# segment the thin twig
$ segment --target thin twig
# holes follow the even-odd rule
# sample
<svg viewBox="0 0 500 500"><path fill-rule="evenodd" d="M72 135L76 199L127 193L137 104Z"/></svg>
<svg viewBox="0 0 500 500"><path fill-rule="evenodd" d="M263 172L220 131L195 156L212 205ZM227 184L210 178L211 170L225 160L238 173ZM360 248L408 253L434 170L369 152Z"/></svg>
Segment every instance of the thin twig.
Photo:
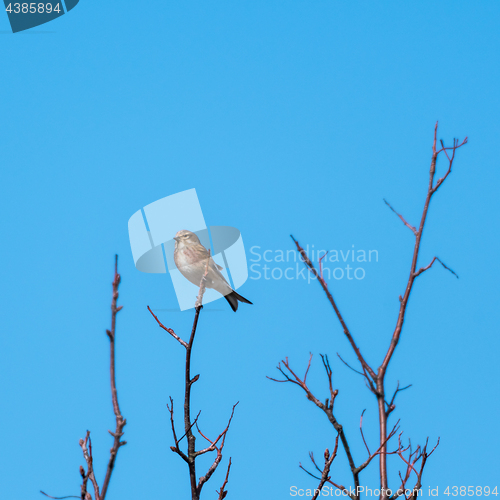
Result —
<svg viewBox="0 0 500 500"><path fill-rule="evenodd" d="M423 272L426 268L417 271L417 265L422 237L432 196L447 177L451 171L455 155L456 149L467 143L467 137L460 145L456 139L452 148L448 148L443 147L440 151L436 151L437 131L437 122L434 131L433 151L429 173L429 178L427 192L419 226L416 235L410 271L404 294L400 299L400 306L396 325L385 357L377 372L378 377L377 382L378 399L380 430L380 438L381 442L386 440L387 434L387 422L388 414L385 408L384 384L386 371L390 361L399 342L405 318L407 306L416 277ZM449 166L447 171L443 177L434 185L437 157L443 150L449 161ZM381 487L382 491L387 491L388 487L386 450L385 445L380 454L380 469ZM447 149L453 150L451 157L447 154ZM381 497L382 500L386 497L384 492ZM427 268L429 268L436 259L436 257ZM445 266L448 270L452 270Z"/></svg>
<svg viewBox="0 0 500 500"><path fill-rule="evenodd" d="M355 369L351 366L341 357L339 353L336 353L340 360L349 368L353 371L363 376L365 376L365 374Z"/></svg>
<svg viewBox="0 0 500 500"><path fill-rule="evenodd" d="M459 276L450 268L443 263L438 257L434 257L430 263L426 266L422 268L421 268L415 273L415 277L419 276L421 274L431 268L435 261L437 260L443 267L454 275L455 275L458 280Z"/></svg>
<svg viewBox="0 0 500 500"><path fill-rule="evenodd" d="M216 457L213 463L210 467L207 472L204 476L200 477L197 488L198 494L199 495L204 484L208 481L215 471L220 463L222 459L222 453L225 443L226 438L234 413L235 407L237 406L238 402L233 406L232 411L227 425L223 432L219 435L215 441L212 441L201 432L197 425L197 429L201 436L211 443L211 446L205 450L198 452L196 456L203 453L207 451L217 451ZM221 444L217 448L217 442L222 438Z"/></svg>
<svg viewBox="0 0 500 500"><path fill-rule="evenodd" d="M170 447L172 451L176 452L188 465L192 500L199 500L202 487L210 478L215 471L222 458L222 451L230 424L234 414L234 404L229 423L224 430L213 443L201 433L198 426L199 412L195 419L191 422L191 389L193 384L200 379L198 374L191 378L191 356L200 314L203 307L202 302L206 287L206 280L208 273L210 256L210 252L206 262L205 271L201 279L197 298L195 304L195 313L189 341L185 343L172 329L165 327L148 306L148 309L159 325L186 348L185 368L184 426L184 433L178 440L175 428L173 399L170 397L170 403L167 407L170 414L171 427L175 445ZM205 475L197 481L196 466L196 457L211 451L217 451L217 456ZM193 431L195 425L199 433L212 444L204 450L197 451L195 446L196 438ZM229 466L225 481L219 493L219 498L225 498L227 491L225 491L229 474ZM187 454L180 449L179 444L185 436L187 440ZM216 446L220 440L220 445Z"/></svg>
<svg viewBox="0 0 500 500"><path fill-rule="evenodd" d="M227 490L225 489L228 483L229 475L232 462L231 463L231 458L230 456L227 471L224 482L221 488L217 493L219 494L218 500L223 500L227 495Z"/></svg>
<svg viewBox="0 0 500 500"><path fill-rule="evenodd" d="M202 307L203 294L204 295L206 288L206 278L208 274L208 270L210 259L211 250L208 250L208 256L206 260L205 271L200 283L199 292L195 304L195 308Z"/></svg>
<svg viewBox="0 0 500 500"><path fill-rule="evenodd" d="M75 498L79 499L82 497L78 496L70 495L68 496L56 497L49 495L41 490L40 489L40 493L44 495L49 498L56 500L61 500L69 498Z"/></svg>
<svg viewBox="0 0 500 500"><path fill-rule="evenodd" d="M389 403L386 402L387 408L386 412L388 416L395 408L395 399L398 393L403 391L413 386L410 384L402 388L399 387L399 382L398 380L396 389Z"/></svg>
<svg viewBox="0 0 500 500"><path fill-rule="evenodd" d="M272 381L281 382L290 382L300 387L306 393L306 397L325 413L327 417L339 435L350 466L353 477L355 488L359 487L359 472L356 467L348 441L343 427L336 419L333 412L333 408L335 400L338 394L338 390L333 390L332 377L332 373L327 356L321 356L327 375L329 384L330 396L324 403L317 398L311 391L307 385L305 376L302 380L290 366L288 358L283 359L277 368L286 380L282 380L266 377ZM306 371L306 376L311 363L312 354L309 360L308 367Z"/></svg>
<svg viewBox="0 0 500 500"><path fill-rule="evenodd" d="M340 485L332 481L329 474L333 461L337 455L339 434L337 434L333 453L331 456L327 447L324 453L325 464L322 470L316 463L313 452L309 453L310 458L317 471L322 475L319 477L309 471L300 463L299 467L312 477L320 481L319 485L314 491L313 499L318 498L325 483L327 482L331 484L351 498L352 500L356 500L357 496L353 494L342 485Z"/></svg>
<svg viewBox="0 0 500 500"><path fill-rule="evenodd" d="M333 452L330 457L328 448L326 449L324 455L325 461L325 465L322 473L320 482L314 493L312 500L316 500L320 494L321 491L324 485L330 478L329 474L330 472L331 466L337 454L338 446L339 435L337 434L336 438L335 445Z"/></svg>
<svg viewBox="0 0 500 500"><path fill-rule="evenodd" d="M399 424L400 420L398 420L389 434L385 439L380 445L378 449L372 454L369 453L368 459L356 469L357 473L361 472L365 468L369 465L369 464L376 456L381 454L382 450L386 448L386 443L394 436L399 429ZM362 436L364 437L361 429ZM365 444L367 447L366 441Z"/></svg>
<svg viewBox="0 0 500 500"><path fill-rule="evenodd" d="M402 215L397 212L385 198L383 200L388 207L398 216L405 225L406 226L416 235L417 233L417 229L406 221Z"/></svg>
<svg viewBox="0 0 500 500"><path fill-rule="evenodd" d="M110 372L112 401L116 422L115 432L107 431L113 436L114 440L111 450L105 477L102 488L100 500L104 500L106 495L109 484L116 460L118 450L128 442L120 440L123 435L123 430L126 424L126 419L122 416L118 402L115 372L115 347L116 319L117 313L121 310L123 306L117 306L117 302L119 294L118 289L122 277L118 273L117 262L118 264L118 257L116 254L115 259L115 274L113 284L113 292L111 308L112 314L111 325L111 329L106 331L110 341Z"/></svg>
<svg viewBox="0 0 500 500"><path fill-rule="evenodd" d="M387 421L389 414L395 409L394 400L399 390L399 385L390 403L385 400L385 376L390 361L399 342L405 318L409 298L416 278L421 274L432 267L435 261L440 262L443 267L454 274L458 278L457 274L437 257L434 257L430 264L417 270L417 266L421 242L430 203L432 197L451 172L455 156L456 150L467 143L467 137L460 143L455 139L452 146L446 148L441 141L442 149L436 150L438 124L436 123L433 143L428 185L425 201L418 229L410 224L384 199L386 204L415 235L415 240L409 276L406 285L404 294L399 296L400 304L397 320L388 349L381 364L376 372L368 365L352 335L323 277L321 262L319 274L303 248L293 236L291 236L307 268L317 278L333 308L346 336L350 343L361 365L363 372L355 370L341 358L342 362L355 371L365 377L369 389L376 395L379 412L380 440L380 449L376 452L380 457L380 476L381 500L385 499L388 488L387 469L387 453L386 444L395 431L387 432ZM283 362L284 368L279 364L278 368L285 378L284 380L275 380L281 382L291 382L302 387L308 398L325 411L326 406L313 396L306 384L302 382L290 368L287 359ZM448 168L444 175L435 182L436 164L438 156L443 151L448 161ZM354 475L356 470L350 460L351 469ZM423 463L429 455L424 451Z"/></svg>
<svg viewBox="0 0 500 500"><path fill-rule="evenodd" d="M80 439L79 443L83 453L85 459L87 464L87 472L86 476L92 483L94 488L95 500L102 500L99 491L99 487L94 473L93 466L92 448L91 446L90 431L87 432L85 439Z"/></svg>
<svg viewBox="0 0 500 500"><path fill-rule="evenodd" d="M157 317L152 311L150 307L148 305L147 308L151 314L155 319L160 327L166 331L173 337L182 345L186 348L187 348L187 343L183 340L176 334L175 334L174 330L163 325Z"/></svg>
<svg viewBox="0 0 500 500"><path fill-rule="evenodd" d="M378 375L374 371L368 364L364 358L344 320L336 303L325 281L319 274L303 248L302 248L297 240L296 241L292 234L291 237L295 244L304 262L309 269L318 280L326 294L342 326L344 332L356 354L361 364L375 381Z"/></svg>
<svg viewBox="0 0 500 500"><path fill-rule="evenodd" d="M330 251L326 251L324 255L319 259L319 263L320 275L321 279L324 281L326 286L328 285L324 279L323 275L322 260L326 257L329 252Z"/></svg>
<svg viewBox="0 0 500 500"><path fill-rule="evenodd" d="M365 414L366 409L365 408L361 414L360 421L360 426L359 424L361 436L367 450L369 457L371 454L368 445L366 442L363 431L362 427L364 412Z"/></svg>
<svg viewBox="0 0 500 500"><path fill-rule="evenodd" d="M401 442L401 434L398 439L399 445L397 452L400 457L407 466L404 479L399 471L399 476L401 480L401 485L396 492L392 495L391 500L394 500L400 496L404 495L407 500L417 497L422 485L422 476L427 460L435 450L439 444L439 437L435 446L429 453L427 452L428 438L422 450L419 445L415 451L411 451L411 443L406 449L402 449ZM406 496L406 484L411 475L413 471L417 477L417 479L410 496ZM410 453L407 459L402 454L410 448ZM416 470L416 465L421 459L420 469Z"/></svg>

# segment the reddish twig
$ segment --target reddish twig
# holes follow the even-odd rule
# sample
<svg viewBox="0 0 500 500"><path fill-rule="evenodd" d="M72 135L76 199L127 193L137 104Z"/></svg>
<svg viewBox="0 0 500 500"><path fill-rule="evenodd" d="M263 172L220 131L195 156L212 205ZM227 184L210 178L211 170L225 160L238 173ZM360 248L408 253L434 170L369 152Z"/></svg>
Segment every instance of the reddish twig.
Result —
<svg viewBox="0 0 500 500"><path fill-rule="evenodd" d="M196 425L197 429L201 436L212 444L207 448L199 451L195 453L195 457L210 451L216 451L217 453L216 457L213 463L210 467L207 472L204 476L200 477L197 488L199 495L204 484L208 481L215 471L220 463L222 459L222 452L225 444L225 440L233 417L235 408L237 404L233 405L232 411L227 425L223 432L219 435L215 441L212 441L201 432L197 423ZM220 439L221 443L219 447L217 447L217 444Z"/></svg>
<svg viewBox="0 0 500 500"><path fill-rule="evenodd" d="M336 353L339 358L342 362L343 363L349 368L356 373L361 374L359 375L365 376L365 374L355 369L344 360L338 352Z"/></svg>
<svg viewBox="0 0 500 500"><path fill-rule="evenodd" d="M200 313L203 307L202 302L205 291L210 256L210 252L206 263L205 272L201 280L198 294L195 304L195 313L189 341L185 342L170 328L163 325L148 306L148 309L159 325L180 343L186 348L185 369L184 425L184 433L180 439L177 438L174 421L174 410L172 397L167 407L170 414L171 427L175 445L170 447L172 451L178 454L188 464L192 500L199 500L202 487L210 478L217 468L222 458L222 451L230 424L234 414L235 405L234 405L228 425L215 441L211 441L202 434L198 427L199 412L195 419L191 422L191 389L193 384L200 379L198 374L191 378L191 356ZM197 481L196 466L196 458L201 455L212 451L217 451L217 456L205 475ZM195 447L196 438L192 430L195 425L201 435L212 444L208 447L198 452ZM181 451L179 444L185 436L187 440L187 452ZM229 473L229 467L226 480L221 489L220 495L224 498L227 493L225 489ZM220 446L216 444L222 439Z"/></svg>
<svg viewBox="0 0 500 500"><path fill-rule="evenodd" d="M288 358L283 359L277 368L286 380L282 380L266 377L274 382L290 382L300 387L306 393L306 397L325 413L327 417L339 435L350 466L356 489L359 485L359 474L353 458L343 426L338 422L333 413L334 403L339 391L333 389L332 378L332 371L329 362L328 357L321 355L324 367L327 374L329 385L330 397L326 399L324 403L315 397L307 385L306 381L308 372L311 364L312 355L311 353L304 378L302 379L298 376L290 366ZM283 364L284 368L280 365Z"/></svg>
<svg viewBox="0 0 500 500"><path fill-rule="evenodd" d="M99 491L99 487L94 473L93 466L92 448L91 446L90 431L87 432L85 439L80 439L79 443L83 453L85 459L87 464L87 472L84 476L82 469L81 472L84 479L84 483L85 487L82 487L82 499L84 490L86 491L86 485L88 478L92 483L94 488L95 500L102 500ZM89 496L87 492L85 498Z"/></svg>
<svg viewBox="0 0 500 500"><path fill-rule="evenodd" d="M397 215L407 228L408 227L416 236L417 232L417 229L406 221L403 216L396 211L385 198L383 200L388 207Z"/></svg>
<svg viewBox="0 0 500 500"><path fill-rule="evenodd" d="M187 435L187 431L182 435L180 439L177 438L174 421L174 411L173 400L170 396L170 407L167 403L167 408L170 414L171 425L172 433L174 438L175 446L171 446L170 449L178 454L185 462L189 464L190 458L179 448L179 444L182 440ZM198 414L194 420L189 427L189 431L195 425L201 413L199 410Z"/></svg>
<svg viewBox="0 0 500 500"><path fill-rule="evenodd" d="M457 279L459 278L457 274L450 268L443 263L438 257L434 257L430 263L426 266L422 268L415 272L415 277L419 276L421 274L431 268L435 261L437 260L443 267L454 275L455 275Z"/></svg>
<svg viewBox="0 0 500 500"><path fill-rule="evenodd" d="M225 429L218 436L215 441L212 441L201 432L198 425L195 420L196 427L200 435L204 438L212 444L204 449L200 450L195 453L195 456L199 456L208 452L221 449L221 451L224 446L226 435L229 429L232 419L234 415L234 411L239 402L237 402L232 408L231 417L230 415L229 421ZM220 448L217 447L217 443L222 439Z"/></svg>
<svg viewBox="0 0 500 500"><path fill-rule="evenodd" d="M99 492L99 488L95 476L93 466L92 445L89 431L88 430L85 439L80 439L79 443L87 464L87 471L80 465L80 474L82 478L81 492L80 497L69 496L61 497L53 497L41 491L42 494L50 498L56 499L71 498L81 498L81 500L92 500L91 494L87 490L87 485L89 480L93 483L95 500L104 500L115 464L118 451L120 447L126 444L126 441L120 441L123 434L123 429L126 424L126 420L122 416L118 402L116 383L115 366L115 346L116 320L117 314L124 306L117 306L117 302L119 295L118 289L122 278L118 272L118 255L115 256L114 278L112 284L111 323L111 330L105 330L110 341L110 379L112 402L114 412L116 420L116 427L115 432L107 431L113 436L114 440L113 445L110 451L110 457L101 492Z"/></svg>
<svg viewBox="0 0 500 500"><path fill-rule="evenodd" d="M371 454L369 448L364 437L362 426L363 418L366 408L362 413L360 419L360 423L359 428L360 426L360 432L365 446L367 450L369 457Z"/></svg>
<svg viewBox="0 0 500 500"><path fill-rule="evenodd" d="M92 500L91 495L87 490L87 485L89 477L88 476L83 467L84 466L80 466L80 474L82 478L81 493L81 500Z"/></svg>
<svg viewBox="0 0 500 500"><path fill-rule="evenodd" d="M373 369L368 364L362 355L360 350L355 342L353 337L345 322L335 301L332 295L328 289L328 287L324 279L319 274L303 248L300 245L291 234L291 237L295 244L304 262L309 269L318 280L326 294L342 326L344 332L364 369L369 373L373 380L376 380L377 376Z"/></svg>
<svg viewBox="0 0 500 500"><path fill-rule="evenodd" d="M160 327L166 331L173 337L182 345L186 348L187 348L187 343L183 340L176 334L175 334L174 330L163 325L157 317L152 311L148 305L147 308L151 314L155 319Z"/></svg>
<svg viewBox="0 0 500 500"><path fill-rule="evenodd" d="M380 461L380 474L381 500L385 499L388 488L387 471L387 454L386 443L395 430L388 434L387 429L387 421L389 414L395 409L394 400L399 390L399 385L390 403L385 401L385 377L389 363L399 342L405 318L409 298L416 278L429 269L437 261L446 269L452 273L458 278L457 274L437 257L433 258L430 264L417 270L421 241L431 199L452 171L456 150L467 143L467 137L460 143L455 139L452 146L446 148L441 140L442 149L436 150L438 123L434 130L434 137L427 193L418 229L407 222L405 218L400 214L385 200L384 201L389 207L415 235L415 240L409 276L406 285L404 294L399 296L400 304L397 320L388 349L381 364L376 373L367 363L347 326L345 321L324 279L320 261L320 272L317 271L303 248L293 236L291 236L305 264L312 274L317 278L333 308L346 336L350 343L361 365L363 373L355 370L342 359L347 366L365 377L369 388L377 397L379 413L380 441L381 447L379 451ZM287 361L282 363L294 377L287 376L279 364L278 369L286 376L282 382L289 381L295 383L305 390L308 398L314 401L315 399L307 388L290 369ZM436 165L438 156L443 151L448 161L448 168L442 177L435 181Z"/></svg>
<svg viewBox="0 0 500 500"><path fill-rule="evenodd" d="M453 139L453 146L449 147L445 147L443 141L440 141L442 148L441 150L437 151L436 156L443 151L448 159L449 166L444 176L438 180L432 190L432 193L436 192L441 185L451 172L452 167L455 156L456 150L468 142L468 138L466 136L462 143L458 144L458 139ZM450 157L447 152L447 150L452 150L452 156ZM435 149L435 142L434 144L434 151ZM437 129L437 123L436 125L436 131Z"/></svg>
<svg viewBox="0 0 500 500"><path fill-rule="evenodd" d="M208 272L208 266L209 266L211 250L208 250L208 256L206 260L205 271L200 283L199 292L198 296L197 297L195 305L196 308L201 307L202 307L202 301L206 288L206 279Z"/></svg>
<svg viewBox="0 0 500 500"><path fill-rule="evenodd" d="M75 498L79 499L81 498L80 496L68 495L69 496L56 497L49 495L43 491L41 490L40 489L40 493L49 498L56 500L61 500L69 498Z"/></svg>
<svg viewBox="0 0 500 500"><path fill-rule="evenodd" d="M124 433L122 433L127 420L122 416L118 402L115 372L115 346L116 318L117 314L124 306L117 306L117 302L119 294L118 289L121 279L117 267L118 257L116 254L115 259L115 272L113 284L113 291L111 309L112 314L111 321L111 329L106 331L110 341L110 372L112 401L116 422L115 432L107 431L113 436L114 440L111 450L105 477L102 488L100 500L104 500L106 495L111 477L115 464L118 450L128 442L120 440Z"/></svg>
<svg viewBox="0 0 500 500"><path fill-rule="evenodd" d="M191 387L199 378L199 376L191 378L190 370L191 360L191 354L199 317L202 307L201 305L195 308L195 315L189 342L186 348L185 375L185 389L184 412L184 420L185 432L188 444L188 451L187 455L189 459L188 463L192 496L192 500L199 500L199 495L197 489L196 467L194 458L195 448L195 441L196 439L192 431L192 427L190 415L191 407Z"/></svg>
<svg viewBox="0 0 500 500"><path fill-rule="evenodd" d="M421 218L415 241L411 266L409 276L404 294L401 298L397 322L392 337L388 350L381 365L378 370L378 378L377 382L380 429L380 441L384 441L387 435L387 419L388 415L385 409L384 388L384 380L388 365L399 342L405 318L406 310L415 279L421 272L416 271L422 237L432 196L447 177L451 171L456 149L467 143L467 137L460 145L455 139L453 148L444 148L438 151L436 150L437 134L437 128L438 124L436 122L432 151L433 151L429 173L429 179L427 193ZM441 151L444 151L449 161L449 167L445 175L434 185L437 158ZM388 490L386 452L385 447L380 455L381 489ZM445 149L452 149L453 152L450 158Z"/></svg>
<svg viewBox="0 0 500 500"><path fill-rule="evenodd" d="M325 465L321 470L314 458L313 452L309 453L310 458L317 471L322 475L319 477L309 471L300 463L299 467L312 477L320 481L319 485L314 491L313 499L316 499L321 493L322 488L327 482L331 484L351 498L353 500L357 499L356 495L352 494L348 489L343 486L332 481L329 474L333 461L337 454L339 434L337 434L333 453L330 456L328 448L324 452Z"/></svg>
<svg viewBox="0 0 500 500"><path fill-rule="evenodd" d="M223 500L227 495L227 490L225 489L228 483L229 475L232 462L231 463L231 458L230 456L228 466L224 482L221 488L217 493L219 494L218 500Z"/></svg>
<svg viewBox="0 0 500 500"><path fill-rule="evenodd" d="M321 279L324 281L325 285L326 286L328 285L324 279L323 275L322 260L326 257L329 252L330 251L326 251L324 255L319 259L319 263L320 275Z"/></svg>
<svg viewBox="0 0 500 500"><path fill-rule="evenodd" d="M368 466L371 461L378 455L379 455L385 447L387 442L394 436L399 429L399 424L400 420L398 420L389 434L386 438L380 445L378 449L371 455L367 444L364 438L362 427L362 421L363 413L360 421L360 428L361 434L369 455L367 460L356 469L358 473Z"/></svg>
<svg viewBox="0 0 500 500"><path fill-rule="evenodd" d="M398 380L396 389L394 393L390 402L388 404L386 401L387 408L386 412L387 416L395 409L395 405L394 402L396 397L398 393L407 389L411 387L413 385L411 384L410 384L402 388L399 388L399 382Z"/></svg>
<svg viewBox="0 0 500 500"><path fill-rule="evenodd" d="M401 433L398 439L399 446L396 451L399 456L407 466L404 479L399 471L399 476L401 480L401 487L392 495L391 500L394 500L400 496L404 495L407 500L412 500L416 497L418 497L422 484L422 476L427 460L435 450L439 444L439 437L433 449L429 453L427 452L428 438L422 450L419 445L415 451L411 451L411 443L406 449L402 449L401 440ZM413 486L411 495L407 496L406 493L407 489L406 484L410 477L412 472L416 475L417 479L415 485ZM410 453L407 459L404 457L403 453L409 449ZM420 461L421 461L419 470L417 470L416 465Z"/></svg>
<svg viewBox="0 0 500 500"><path fill-rule="evenodd" d="M319 472L321 472L321 477L319 478L315 476L308 471L299 463L299 467L313 477L320 480L320 482L317 488L315 488L314 493L312 500L316 500L319 496L326 482L331 482L330 472L331 466L333 462L337 455L339 435L337 433L334 449L332 454L330 455L328 448L325 450L324 454L325 464L323 470ZM316 464L312 453L311 451L310 456L313 463L318 470L320 470ZM335 485L339 488L344 488L339 486Z"/></svg>

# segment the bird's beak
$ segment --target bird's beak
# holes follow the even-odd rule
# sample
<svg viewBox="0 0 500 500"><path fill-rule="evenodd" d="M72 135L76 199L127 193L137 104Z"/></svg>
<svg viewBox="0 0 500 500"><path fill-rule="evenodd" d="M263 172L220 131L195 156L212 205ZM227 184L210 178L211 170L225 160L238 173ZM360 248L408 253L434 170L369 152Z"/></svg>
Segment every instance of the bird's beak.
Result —
<svg viewBox="0 0 500 500"><path fill-rule="evenodd" d="M180 240L180 238L178 237L174 237L174 240L177 242L181 241Z"/></svg>

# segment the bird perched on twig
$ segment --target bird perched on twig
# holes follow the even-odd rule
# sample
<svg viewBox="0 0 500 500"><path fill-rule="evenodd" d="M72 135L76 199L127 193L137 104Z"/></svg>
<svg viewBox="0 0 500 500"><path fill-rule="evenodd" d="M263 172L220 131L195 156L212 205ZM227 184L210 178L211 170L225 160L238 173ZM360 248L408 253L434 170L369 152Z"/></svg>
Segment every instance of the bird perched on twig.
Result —
<svg viewBox="0 0 500 500"><path fill-rule="evenodd" d="M221 272L223 268L215 263L206 248L201 244L199 239L195 233L187 230L180 230L174 237L175 241L174 260L177 267L183 276L196 286L199 286L207 268L207 258L208 260L208 270L206 278L206 288L210 288L214 289L223 295L229 303L233 311L238 310L238 301L250 304L253 304L233 290L227 282Z"/></svg>

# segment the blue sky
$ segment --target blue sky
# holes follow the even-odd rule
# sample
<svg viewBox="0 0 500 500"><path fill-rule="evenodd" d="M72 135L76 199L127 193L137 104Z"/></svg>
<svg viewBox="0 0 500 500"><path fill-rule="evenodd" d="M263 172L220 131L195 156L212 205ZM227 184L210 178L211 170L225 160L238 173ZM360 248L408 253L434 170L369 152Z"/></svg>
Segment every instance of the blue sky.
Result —
<svg viewBox="0 0 500 500"><path fill-rule="evenodd" d="M413 387L400 395L391 422L400 417L404 434L415 442L442 440L424 472L424 488L454 486L494 486L498 478L498 220L498 189L500 4L493 2L440 1L403 2L297 1L127 2L82 0L73 11L42 27L12 35L6 15L0 16L0 83L2 243L1 326L0 497L16 500L41 498L40 489L55 495L79 494L80 439L91 429L98 478L102 483L114 423L108 383L108 328L113 259L117 252L122 279L117 336L117 380L128 445L121 449L107 498L189 498L186 466L172 451L166 403L170 394L181 407L183 349L156 326L145 307L156 309L162 321L186 338L194 313L165 311L178 305L168 276L142 274L134 268L126 225L130 215L149 203L185 189L196 188L208 224L238 227L246 247L285 251L294 247L289 234L317 249L376 249L379 261L366 263L364 280L331 280L330 286L357 341L370 362L377 367L389 343L411 262L412 235L382 201L386 198L415 225L419 219L426 191L434 123L439 120L439 137L447 141L469 135L469 144L458 152L454 170L432 202L421 250L422 265L437 255L460 275L459 280L438 266L419 278L410 301L405 329L387 376L387 387L412 383ZM373 449L377 440L376 403L359 376L344 367L334 354L356 361L320 286L303 280L249 279L239 291L255 304L232 313L225 301L213 302L202 311L192 368L202 376L194 388L193 404L207 433L216 434L224 427L233 404L240 400L227 441L223 466L233 457L228 499L289 498L290 486L313 487L317 484L297 467L333 444L334 434L326 419L294 386L269 382L279 360L287 356L299 372L306 368L309 352L315 353L310 378L314 392L326 398L327 390L318 353L330 354L337 389L337 417L346 429L357 463L367 456L358 430L360 412L366 407L364 432ZM338 481L350 485L345 458L341 452L331 472ZM214 498L224 478L222 468L205 487L205 498ZM361 484L377 487L376 463L362 475ZM400 460L390 457L391 485L395 486Z"/></svg>

